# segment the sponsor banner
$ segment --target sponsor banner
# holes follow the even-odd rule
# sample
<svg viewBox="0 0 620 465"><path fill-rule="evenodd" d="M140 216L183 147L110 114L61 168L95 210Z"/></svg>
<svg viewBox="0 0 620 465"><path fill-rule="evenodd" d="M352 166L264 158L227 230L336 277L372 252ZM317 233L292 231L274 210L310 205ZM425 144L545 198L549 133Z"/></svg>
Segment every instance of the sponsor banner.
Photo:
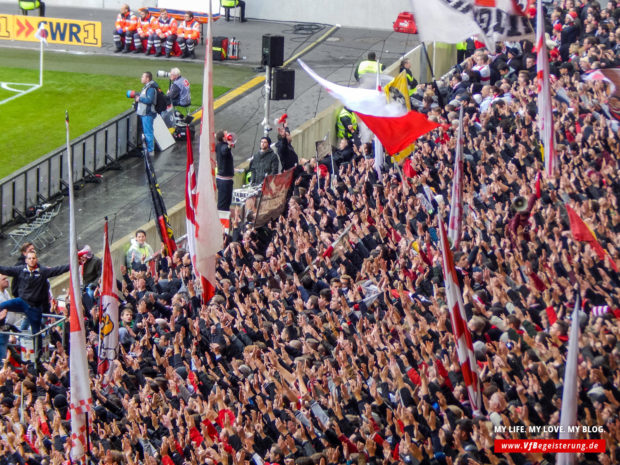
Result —
<svg viewBox="0 0 620 465"><path fill-rule="evenodd" d="M102 43L101 22L97 21L86 21L55 18L12 15L3 15L0 15L0 40L38 42L37 32L41 24L46 32L45 36L48 43L53 44L63 44L67 45L101 47Z"/></svg>

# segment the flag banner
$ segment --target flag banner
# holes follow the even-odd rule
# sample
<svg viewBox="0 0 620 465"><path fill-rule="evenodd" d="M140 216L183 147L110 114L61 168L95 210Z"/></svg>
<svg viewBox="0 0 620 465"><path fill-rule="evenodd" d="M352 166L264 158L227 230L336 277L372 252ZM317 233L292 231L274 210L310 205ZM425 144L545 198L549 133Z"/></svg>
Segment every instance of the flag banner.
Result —
<svg viewBox="0 0 620 465"><path fill-rule="evenodd" d="M328 140L321 140L315 142L316 152L318 160L320 160L327 156L331 156L333 148L331 144Z"/></svg>
<svg viewBox="0 0 620 465"><path fill-rule="evenodd" d="M40 22L40 23L36 33L35 34L35 38L47 45L48 44L47 40L48 34L47 30L45 29L46 23L45 21Z"/></svg>
<svg viewBox="0 0 620 465"><path fill-rule="evenodd" d="M167 212L161 190L157 180L156 174L153 167L149 156L145 154L144 158L145 166L145 170L148 182L154 209L158 232L161 240L165 245L169 255L172 255L176 248L176 243L174 237L173 231L169 223Z"/></svg>
<svg viewBox="0 0 620 465"><path fill-rule="evenodd" d="M70 330L69 334L70 354L70 397L71 431L71 455L73 459L79 460L88 452L87 445L88 426L86 420L86 414L90 410L92 401L89 383L89 376L85 337L83 312L79 280L80 272L77 251L77 234L75 224L74 189L73 178L73 163L69 132L69 117L67 111L66 118L67 167L69 198L69 227L70 235L69 253L70 275L69 295L70 301L69 318Z"/></svg>
<svg viewBox="0 0 620 465"><path fill-rule="evenodd" d="M215 168L216 164L215 153L215 144L213 98L213 58L211 53L206 53L203 77L203 108L199 146L199 167L197 181L195 211L195 236L196 258L195 269L202 278L203 292L203 300L207 301L215 294L215 274L216 254L221 250L223 237L221 224L219 220L215 193ZM207 25L206 50L211 50L213 42L212 29L212 23L210 20ZM212 17L211 2L209 2L209 17Z"/></svg>
<svg viewBox="0 0 620 465"><path fill-rule="evenodd" d="M526 1L515 3L509 0L412 0L412 10L416 19L416 23L420 37L423 42L437 42L456 43L461 42L474 35L478 35L486 44L491 51L495 51L495 42L500 41L515 41L527 38L533 39L533 31L528 18L524 16Z"/></svg>
<svg viewBox="0 0 620 465"><path fill-rule="evenodd" d="M108 229L108 222L106 217L104 228L104 253L101 280L101 311L102 315L100 325L99 360L98 373L103 375L103 380L102 384L104 387L108 385L112 379L114 371L114 362L117 358L118 354L119 336L119 309L120 301L116 292L117 288L111 253L110 251Z"/></svg>
<svg viewBox="0 0 620 465"><path fill-rule="evenodd" d="M580 382L577 375L580 330L579 323L579 297L577 294L572 315L571 327L570 328L563 389L560 420L561 431L559 435L559 439L575 439L575 434L569 430L569 427L573 427L577 425L577 415L578 387ZM575 463L575 454L569 453L561 453L557 455L557 465L570 465Z"/></svg>
<svg viewBox="0 0 620 465"><path fill-rule="evenodd" d="M608 68L604 69L599 69L582 76L585 80L604 80L610 84L609 99L607 103L610 113L615 119L620 121L620 68Z"/></svg>
<svg viewBox="0 0 620 465"><path fill-rule="evenodd" d="M546 180L552 180L555 168L556 161L555 146L555 142L552 105L549 76L549 64L545 38L544 17L542 7L542 0L537 0L537 41L536 45L537 55L537 67L538 115L539 137L543 147Z"/></svg>
<svg viewBox="0 0 620 465"><path fill-rule="evenodd" d="M482 401L478 371L478 367L475 356L470 332L467 325L467 319L451 250L448 244L448 240L443 220L437 215L438 220L444 279L447 299L458 358L462 373L464 382L467 388L472 409L475 413L481 410Z"/></svg>
<svg viewBox="0 0 620 465"><path fill-rule="evenodd" d="M453 179L450 207L450 215L448 227L448 236L454 250L458 249L460 242L462 233L463 211L463 154L463 106L461 106L459 114L459 124L457 132L457 138L455 152Z"/></svg>
<svg viewBox="0 0 620 465"><path fill-rule="evenodd" d="M413 111L407 112L403 106L397 103L387 103L385 95L382 91L369 89L351 88L335 84L320 77L300 59L297 59L300 66L314 79L325 88L330 95L340 101L346 107L355 112L366 125L377 137L388 154L393 155L410 146L420 136L440 126L436 123L432 122L423 114Z"/></svg>
<svg viewBox="0 0 620 465"><path fill-rule="evenodd" d="M384 91L387 97L387 101L390 103L398 103L407 109L407 111L411 110L411 104L409 96L409 92L406 74L406 70L404 70L391 81L385 85Z"/></svg>
<svg viewBox="0 0 620 465"><path fill-rule="evenodd" d="M575 240L582 242L587 242L593 249L601 261L604 261L608 254L598 241L594 233L589 227L579 216L570 205L566 204L565 206L569 219L571 231ZM609 262L614 271L618 272L618 268L614 260L609 255Z"/></svg>
<svg viewBox="0 0 620 465"><path fill-rule="evenodd" d="M279 174L266 176L262 188L261 195L257 210L256 218L254 222L254 227L258 228L266 224L270 221L279 217L286 207L287 195L289 189L292 182L294 169L292 168Z"/></svg>
<svg viewBox="0 0 620 465"><path fill-rule="evenodd" d="M415 143L414 143L397 153L392 156L392 161L399 164L415 151L416 146Z"/></svg>
<svg viewBox="0 0 620 465"><path fill-rule="evenodd" d="M196 268L196 200L197 192L196 177L194 165L193 150L191 139L191 135L188 130L186 133L186 153L187 157L186 166L186 189L185 194L186 206L186 231L187 243L194 271L198 275Z"/></svg>

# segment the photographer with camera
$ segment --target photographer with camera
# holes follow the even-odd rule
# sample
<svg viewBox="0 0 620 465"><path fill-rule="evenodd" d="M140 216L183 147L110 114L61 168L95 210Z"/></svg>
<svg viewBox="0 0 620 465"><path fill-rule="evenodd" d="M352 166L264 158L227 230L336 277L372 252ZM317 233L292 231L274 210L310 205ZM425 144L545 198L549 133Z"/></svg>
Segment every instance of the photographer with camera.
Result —
<svg viewBox="0 0 620 465"><path fill-rule="evenodd" d="M189 107L191 103L190 82L181 75L181 71L176 67L171 69L169 73L164 71L158 71L158 77L169 77L170 81L169 90L166 94L173 106Z"/></svg>

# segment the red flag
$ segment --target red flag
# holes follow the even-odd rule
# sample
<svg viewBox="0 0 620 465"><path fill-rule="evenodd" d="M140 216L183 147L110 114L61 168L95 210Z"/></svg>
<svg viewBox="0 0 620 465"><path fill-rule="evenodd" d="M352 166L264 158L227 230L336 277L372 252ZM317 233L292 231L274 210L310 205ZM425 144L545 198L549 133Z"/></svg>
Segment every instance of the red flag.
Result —
<svg viewBox="0 0 620 465"><path fill-rule="evenodd" d="M113 375L114 363L118 352L119 338L119 299L116 292L116 281L109 244L108 233L108 221L106 217L104 227L104 252L101 282L101 307L102 317L100 323L99 361L98 372L104 375L102 385L105 386L111 381Z"/></svg>
<svg viewBox="0 0 620 465"><path fill-rule="evenodd" d="M89 375L86 354L86 347L83 323L83 314L79 280L80 272L77 253L77 235L75 225L72 154L70 145L69 130L69 120L68 111L66 114L67 167L69 191L69 213L70 245L69 252L70 274L70 287L69 291L70 305L69 321L70 325L69 341L70 347L70 403L72 448L71 455L73 459L80 460L85 454L87 450L87 441L88 427L86 421L86 415L91 406L92 402L89 384Z"/></svg>
<svg viewBox="0 0 620 465"><path fill-rule="evenodd" d="M541 174L542 173L538 172L535 179L535 188L536 198L539 199L541 198Z"/></svg>
<svg viewBox="0 0 620 465"><path fill-rule="evenodd" d="M586 242L593 248L600 260L604 261L607 253L597 240L596 237L592 231L587 225L572 208L566 204L565 207L566 208L570 223L571 231L575 240L582 242ZM618 272L618 268L612 257L609 257L609 262L614 271Z"/></svg>
<svg viewBox="0 0 620 465"><path fill-rule="evenodd" d="M219 220L215 195L215 143L212 78L213 74L212 54L206 52L203 83L203 107L199 155L199 166L195 208L195 235L196 257L195 269L203 280L203 299L213 296L215 289L215 276L216 254L222 249L222 227ZM207 26L206 50L211 50L213 42L211 20ZM211 19L211 5L209 1L209 15Z"/></svg>
<svg viewBox="0 0 620 465"><path fill-rule="evenodd" d="M356 112L356 113L381 142L385 150L388 154L393 155L407 148L421 136L434 129L440 126L436 123L431 121L423 114L414 111L410 111L403 116L393 117L377 116Z"/></svg>
<svg viewBox="0 0 620 465"><path fill-rule="evenodd" d="M467 320L453 260L452 253L448 245L448 240L443 220L438 216L443 269L446 295L451 316L452 328L455 340L457 353L464 381L467 388L470 401L474 414L481 410L481 397L479 375L470 332L467 326Z"/></svg>

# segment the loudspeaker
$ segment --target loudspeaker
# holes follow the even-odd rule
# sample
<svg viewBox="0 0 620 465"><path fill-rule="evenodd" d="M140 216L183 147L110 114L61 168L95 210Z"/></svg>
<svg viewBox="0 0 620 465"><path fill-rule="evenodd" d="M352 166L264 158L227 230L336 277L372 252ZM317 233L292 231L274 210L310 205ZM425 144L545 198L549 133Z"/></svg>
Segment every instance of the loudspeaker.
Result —
<svg viewBox="0 0 620 465"><path fill-rule="evenodd" d="M271 100L281 100L294 99L295 75L295 71L291 69L275 68L273 75Z"/></svg>
<svg viewBox="0 0 620 465"><path fill-rule="evenodd" d="M274 67L282 66L284 54L284 37L276 35L267 34L262 36L262 65Z"/></svg>

